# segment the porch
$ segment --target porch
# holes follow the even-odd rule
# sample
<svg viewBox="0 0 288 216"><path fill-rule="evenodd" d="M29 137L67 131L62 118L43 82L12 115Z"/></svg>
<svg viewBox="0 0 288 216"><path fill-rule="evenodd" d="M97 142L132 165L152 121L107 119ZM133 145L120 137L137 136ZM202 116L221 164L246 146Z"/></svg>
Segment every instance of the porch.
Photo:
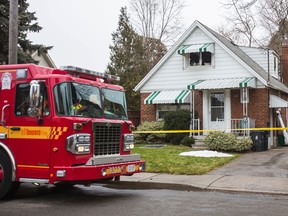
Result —
<svg viewBox="0 0 288 216"><path fill-rule="evenodd" d="M221 125L223 125L223 119L217 119L216 123L217 121L219 127L217 128L211 128L207 130L203 130L201 127L201 122L199 118L191 121L191 130L196 130L196 132L192 132L189 134L195 138L195 143L193 146L194 149L207 149L207 147L204 143L204 139L207 134L212 131L217 130L224 130L224 131L233 133L238 137L246 137L251 136L252 131L248 129L250 128L255 128L255 119L248 118L232 119L226 121L224 125L231 125L231 127L221 128Z"/></svg>

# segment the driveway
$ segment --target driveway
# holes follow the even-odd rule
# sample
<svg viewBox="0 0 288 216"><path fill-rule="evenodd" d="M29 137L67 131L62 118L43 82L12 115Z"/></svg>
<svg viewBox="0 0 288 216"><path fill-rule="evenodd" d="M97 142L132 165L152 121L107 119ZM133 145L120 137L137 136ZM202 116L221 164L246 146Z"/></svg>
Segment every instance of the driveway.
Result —
<svg viewBox="0 0 288 216"><path fill-rule="evenodd" d="M217 169L210 172L209 174L214 175L240 176L248 176L267 177L271 177L288 178L288 147L281 147L279 148L274 148L267 151L257 152L252 152L244 154L238 159Z"/></svg>

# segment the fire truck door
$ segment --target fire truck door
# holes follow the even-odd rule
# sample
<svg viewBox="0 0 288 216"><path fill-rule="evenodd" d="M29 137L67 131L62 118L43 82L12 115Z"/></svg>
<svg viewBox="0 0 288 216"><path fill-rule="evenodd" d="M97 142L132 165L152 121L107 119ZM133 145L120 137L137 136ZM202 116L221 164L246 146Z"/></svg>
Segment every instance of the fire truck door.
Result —
<svg viewBox="0 0 288 216"><path fill-rule="evenodd" d="M48 126L51 124L51 118L48 113L47 115L43 116L43 120L42 124L39 124L38 117L30 117L27 113L29 105L29 95L30 83L22 83L17 85L16 84L15 99L15 108L10 110L9 117L5 123L9 130L8 135L10 145L13 150L13 153L16 160L17 166L17 175L28 178L36 178L47 179L49 178L50 154L50 148L51 144L50 137L50 133L51 127Z"/></svg>

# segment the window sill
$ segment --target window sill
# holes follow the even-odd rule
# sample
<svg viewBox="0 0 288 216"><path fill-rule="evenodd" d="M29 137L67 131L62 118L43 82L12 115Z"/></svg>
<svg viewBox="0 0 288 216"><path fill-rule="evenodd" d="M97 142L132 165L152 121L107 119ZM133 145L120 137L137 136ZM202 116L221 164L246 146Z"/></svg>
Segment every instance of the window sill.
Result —
<svg viewBox="0 0 288 216"><path fill-rule="evenodd" d="M194 67L194 69L198 68L196 69L207 68L212 68L215 66L211 64L206 64L204 65L194 65L190 66L189 64L186 68L187 69L193 69Z"/></svg>

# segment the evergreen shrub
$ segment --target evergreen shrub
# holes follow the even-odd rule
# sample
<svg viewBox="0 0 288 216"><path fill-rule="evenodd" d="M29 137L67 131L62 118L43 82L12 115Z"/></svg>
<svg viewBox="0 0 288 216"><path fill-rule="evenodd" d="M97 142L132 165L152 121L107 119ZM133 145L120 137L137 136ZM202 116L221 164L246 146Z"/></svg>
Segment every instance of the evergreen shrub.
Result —
<svg viewBox="0 0 288 216"><path fill-rule="evenodd" d="M232 133L226 133L223 131L214 131L216 132L211 132L204 138L204 142L210 150L223 151L241 152L245 152L246 151L251 150L252 146L253 143L251 138L250 137L246 138L241 138L237 139L236 135Z"/></svg>
<svg viewBox="0 0 288 216"><path fill-rule="evenodd" d="M164 125L163 129L166 130L189 130L190 128L191 117L190 112L189 110L176 110L178 111L168 112L164 117ZM171 144L178 145L180 144L182 139L186 136L187 136L187 133L168 133L166 136L167 142L170 142Z"/></svg>
<svg viewBox="0 0 288 216"><path fill-rule="evenodd" d="M190 146L191 148L192 144L195 144L195 139L192 137L186 136L181 140L180 144L186 146Z"/></svg>
<svg viewBox="0 0 288 216"><path fill-rule="evenodd" d="M137 128L135 135L135 140L134 140L136 144L141 144L160 143L164 143L165 141L166 134L156 133L139 133L138 135L137 131L156 131L163 130L164 122L162 121L153 121L151 122L144 122L140 124Z"/></svg>

